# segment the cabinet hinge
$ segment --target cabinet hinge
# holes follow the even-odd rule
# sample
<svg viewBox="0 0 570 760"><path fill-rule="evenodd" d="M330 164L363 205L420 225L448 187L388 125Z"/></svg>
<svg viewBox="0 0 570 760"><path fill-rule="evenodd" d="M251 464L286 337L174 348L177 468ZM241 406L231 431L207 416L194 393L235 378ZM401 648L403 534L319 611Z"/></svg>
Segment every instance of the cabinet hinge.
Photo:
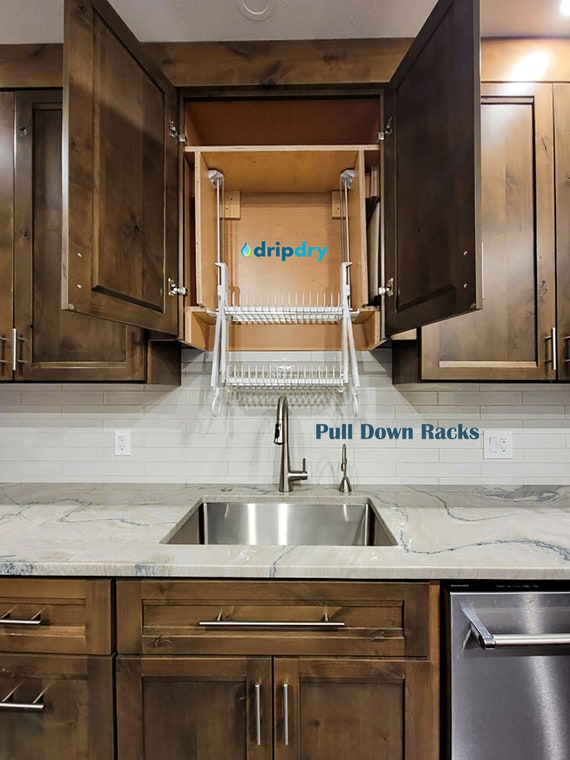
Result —
<svg viewBox="0 0 570 760"><path fill-rule="evenodd" d="M178 286L170 277L168 280L168 296L176 296L180 295L184 296L187 295L187 288L183 286Z"/></svg>
<svg viewBox="0 0 570 760"><path fill-rule="evenodd" d="M378 142L384 141L386 137L391 136L393 132L392 121L392 116L390 116L387 121L383 131L378 131Z"/></svg>
<svg viewBox="0 0 570 760"><path fill-rule="evenodd" d="M388 297L392 297L394 294L394 279L395 278L391 277L384 286L381 286L378 291L380 295Z"/></svg>
<svg viewBox="0 0 570 760"><path fill-rule="evenodd" d="M186 135L180 132L179 131L174 121L170 119L169 124L169 136L172 138L185 145L188 141Z"/></svg>

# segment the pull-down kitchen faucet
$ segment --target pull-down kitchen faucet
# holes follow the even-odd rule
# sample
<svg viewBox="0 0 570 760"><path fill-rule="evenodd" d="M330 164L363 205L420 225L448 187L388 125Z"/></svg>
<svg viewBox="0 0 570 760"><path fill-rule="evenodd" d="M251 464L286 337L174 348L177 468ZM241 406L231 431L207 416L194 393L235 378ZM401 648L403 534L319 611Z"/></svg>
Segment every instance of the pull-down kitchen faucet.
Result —
<svg viewBox="0 0 570 760"><path fill-rule="evenodd" d="M289 426L288 403L285 395L281 395L278 400L274 439L274 443L282 446L278 490L285 493L292 492L292 482L307 479L306 462L304 457L302 461L302 470L290 470L290 463L289 440Z"/></svg>

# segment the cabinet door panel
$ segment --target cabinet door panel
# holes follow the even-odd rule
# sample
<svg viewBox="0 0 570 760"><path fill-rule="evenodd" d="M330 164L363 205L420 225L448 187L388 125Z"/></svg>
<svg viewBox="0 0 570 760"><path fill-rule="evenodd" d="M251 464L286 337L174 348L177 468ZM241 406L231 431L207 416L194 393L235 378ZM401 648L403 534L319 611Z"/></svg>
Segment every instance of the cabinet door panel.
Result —
<svg viewBox="0 0 570 760"><path fill-rule="evenodd" d="M61 146L62 112L60 91L18 92L16 96L16 113L15 250L15 278L16 296L14 315L18 336L16 380L145 380L143 335L140 330L61 309L61 228L62 221Z"/></svg>
<svg viewBox="0 0 570 760"><path fill-rule="evenodd" d="M570 380L570 83L556 83L554 87L556 170L556 225L557 235L556 248L557 252L558 322L558 379Z"/></svg>
<svg viewBox="0 0 570 760"><path fill-rule="evenodd" d="M177 335L177 298L168 296L168 280L178 281L177 208L177 170L178 142L169 136L169 122L178 123L176 93L158 69L146 64L138 42L105 0L66 0L66 30L64 48L65 119L64 130L64 165L68 173L68 183L64 193L64 210L67 235L64 241L64 277L67 282L62 302L66 308L170 334Z"/></svg>
<svg viewBox="0 0 570 760"><path fill-rule="evenodd" d="M270 760L272 736L272 697L271 662L269 658L178 658L158 657L132 658L118 657L117 664L118 733L118 760L221 760Z"/></svg>
<svg viewBox="0 0 570 760"><path fill-rule="evenodd" d="M545 85L484 85L482 107L482 236L484 247L484 298L482 311L422 329L422 379L479 380L537 380L554 378L551 359L550 332L555 323L554 222L552 105L551 86Z"/></svg>
<svg viewBox="0 0 570 760"><path fill-rule="evenodd" d="M108 657L95 658L18 655L1 655L0 660L0 699L4 700L12 691L11 701L13 706L0 708L0 757L5 760L105 760L113 757L112 659ZM41 710L23 706L44 704Z"/></svg>
<svg viewBox="0 0 570 760"><path fill-rule="evenodd" d="M393 278L394 296L385 298L386 334L392 334L462 313L480 307L480 245L478 237L480 120L479 115L479 0L440 0L396 72L388 90L385 109L386 137L386 279Z"/></svg>
<svg viewBox="0 0 570 760"><path fill-rule="evenodd" d="M275 746L275 760L306 758L314 760L345 757L354 760L371 760L378 757L388 760L404 760L404 731L405 667L402 661L390 662L373 660L315 659L275 659L274 674L276 715Z"/></svg>
<svg viewBox="0 0 570 760"><path fill-rule="evenodd" d="M7 92L0 92L0 381L12 379L12 337L13 315L13 190L14 154L14 94Z"/></svg>
<svg viewBox="0 0 570 760"><path fill-rule="evenodd" d="M275 760L329 760L333 758L350 758L356 760L437 760L439 748L437 739L438 693L434 685L434 665L426 661L381 660L359 659L276 658L274 665L275 717Z"/></svg>

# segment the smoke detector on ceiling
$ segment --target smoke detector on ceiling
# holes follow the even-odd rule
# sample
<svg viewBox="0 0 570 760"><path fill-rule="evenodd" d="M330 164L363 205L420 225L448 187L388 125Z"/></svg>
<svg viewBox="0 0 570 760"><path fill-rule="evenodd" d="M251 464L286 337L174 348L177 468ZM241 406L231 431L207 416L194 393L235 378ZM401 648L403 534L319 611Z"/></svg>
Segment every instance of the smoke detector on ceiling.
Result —
<svg viewBox="0 0 570 760"><path fill-rule="evenodd" d="M273 10L273 0L236 0L236 4L244 16L249 19L255 21L263 21L270 17Z"/></svg>

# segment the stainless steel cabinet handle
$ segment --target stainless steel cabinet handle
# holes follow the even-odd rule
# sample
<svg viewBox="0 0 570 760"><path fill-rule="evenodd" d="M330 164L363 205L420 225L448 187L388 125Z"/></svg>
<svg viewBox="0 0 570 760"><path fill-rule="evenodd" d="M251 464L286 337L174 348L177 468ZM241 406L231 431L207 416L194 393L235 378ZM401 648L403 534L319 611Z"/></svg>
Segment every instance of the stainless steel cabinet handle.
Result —
<svg viewBox="0 0 570 760"><path fill-rule="evenodd" d="M45 690L40 693L32 703L20 703L11 701L11 698L15 692L17 687L16 687L0 701L0 710L16 711L21 712L42 712L45 708L45 703L39 701L44 696Z"/></svg>
<svg viewBox="0 0 570 760"><path fill-rule="evenodd" d="M0 701L0 710L16 711L23 712L42 712L45 708L45 703L41 702L25 703L19 703L8 701Z"/></svg>
<svg viewBox="0 0 570 760"><path fill-rule="evenodd" d="M261 744L261 685L258 681L255 684L255 699L256 721L256 743L259 747Z"/></svg>
<svg viewBox="0 0 570 760"><path fill-rule="evenodd" d="M3 625L7 626L14 625L40 625L44 622L41 617L41 612L36 613L32 618L28 619L14 619L10 617L11 612L7 612L0 617L0 626Z"/></svg>
<svg viewBox="0 0 570 760"><path fill-rule="evenodd" d="M552 326L550 336L546 336L545 341L551 341L551 359L552 369L556 372L558 368L557 343L557 328Z"/></svg>
<svg viewBox="0 0 570 760"><path fill-rule="evenodd" d="M16 373L17 365L18 341L17 329L13 327L12 334L13 335L12 342L12 371Z"/></svg>
<svg viewBox="0 0 570 760"><path fill-rule="evenodd" d="M462 610L469 621L472 634L482 648L486 650L507 646L537 646L570 645L570 633L556 634L494 634L490 632L474 611L466 606L462 606Z"/></svg>
<svg viewBox="0 0 570 760"><path fill-rule="evenodd" d="M319 621L315 622L295 621L290 622L282 621L244 621L222 620L214 620L210 621L199 621L198 626L210 629L234 629L255 628L262 629L267 628L287 630L312 630L333 631L341 629L345 627L345 623L341 621Z"/></svg>
<svg viewBox="0 0 570 760"><path fill-rule="evenodd" d="M289 746L289 687L288 683L283 683L283 706L284 714L283 721L284 719L283 732L283 742L285 746Z"/></svg>

